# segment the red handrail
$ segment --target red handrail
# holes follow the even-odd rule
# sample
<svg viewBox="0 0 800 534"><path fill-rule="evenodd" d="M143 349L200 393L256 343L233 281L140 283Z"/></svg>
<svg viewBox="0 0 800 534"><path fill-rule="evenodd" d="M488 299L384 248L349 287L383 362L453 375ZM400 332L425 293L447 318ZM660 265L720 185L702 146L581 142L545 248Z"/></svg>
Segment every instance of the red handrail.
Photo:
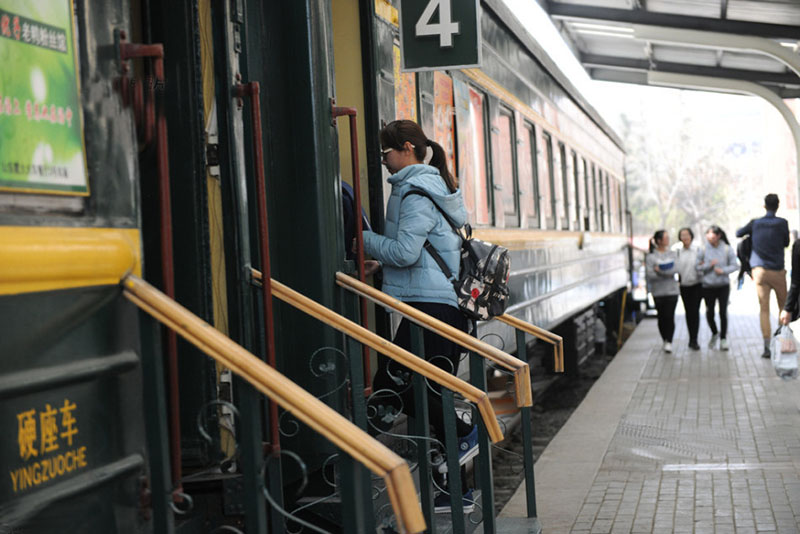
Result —
<svg viewBox="0 0 800 534"><path fill-rule="evenodd" d="M162 44L136 44L124 42L126 35L123 30L120 34L120 53L122 62L135 58L149 58L153 60L154 79L148 90L149 100L145 113L145 143L149 142L155 124L160 220L160 242L162 283L165 292L171 299L175 299L173 243L167 128L163 99L160 100L156 119L155 104L155 84L164 84L164 50ZM173 500L180 503L183 499L182 482L181 436L180 429L178 364L177 357L177 336L171 328L165 330L168 367L170 422L170 447L171 471L173 486ZM134 105L141 105L142 98L139 96L134 98ZM138 117L141 125L141 109L133 111ZM127 95L127 86L123 91L123 95ZM123 86L128 82L123 76ZM128 71L125 65L124 72Z"/></svg>
<svg viewBox="0 0 800 534"><path fill-rule="evenodd" d="M271 273L270 266L269 237L267 211L261 116L260 103L260 82L250 82L245 84L238 84L234 86L234 93L237 98L249 97L251 102L251 117L253 133L253 153L254 161L258 218L259 246L261 268L263 273ZM271 282L268 274L262 284L262 299L265 339L265 346L267 362L272 368L276 368L276 358L274 340L274 327ZM272 452L277 453L280 449L280 437L278 419L278 405L270 399L268 404L270 424L270 443Z"/></svg>
<svg viewBox="0 0 800 534"><path fill-rule="evenodd" d="M353 185L355 201L354 212L356 223L356 257L358 272L358 279L362 282L366 281L363 239L363 229L359 162L357 132L357 109L353 107L338 107L334 105L332 100L332 117L348 116L349 120ZM364 383L364 394L369 396L372 392L372 381L369 346L362 345L363 357ZM364 297L360 297L361 317L361 324L364 328L368 328L367 301ZM349 249L351 243L345 243L345 247Z"/></svg>

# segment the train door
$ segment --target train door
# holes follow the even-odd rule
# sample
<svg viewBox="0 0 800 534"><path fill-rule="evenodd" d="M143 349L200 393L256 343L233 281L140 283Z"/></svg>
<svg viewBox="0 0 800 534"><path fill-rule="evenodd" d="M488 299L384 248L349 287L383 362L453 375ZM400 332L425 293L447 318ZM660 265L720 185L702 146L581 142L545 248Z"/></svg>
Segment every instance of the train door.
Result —
<svg viewBox="0 0 800 534"><path fill-rule="evenodd" d="M131 33L131 16L126 2L36 2L0 1L0 57L4 57L0 88L3 107L0 117L0 400L0 454L3 478L0 488L0 530L6 532L143 533L153 531L156 524L169 531L164 490L167 477L163 419L159 417L161 361L153 343L152 324L141 319L134 305L123 296L120 278L142 272L137 147L134 118L121 95L131 87L121 78L125 35Z"/></svg>
<svg viewBox="0 0 800 534"><path fill-rule="evenodd" d="M335 82L336 105L355 108L356 114L358 147L356 151L351 150L351 139L347 120L339 120L340 124L338 128L339 166L342 180L353 186L352 160L354 155L358 155L359 175L364 178L360 188L362 195L362 203L369 216L369 190L367 182L367 136L365 128L365 107L363 57L360 27L360 2L356 0L333 0L332 5Z"/></svg>

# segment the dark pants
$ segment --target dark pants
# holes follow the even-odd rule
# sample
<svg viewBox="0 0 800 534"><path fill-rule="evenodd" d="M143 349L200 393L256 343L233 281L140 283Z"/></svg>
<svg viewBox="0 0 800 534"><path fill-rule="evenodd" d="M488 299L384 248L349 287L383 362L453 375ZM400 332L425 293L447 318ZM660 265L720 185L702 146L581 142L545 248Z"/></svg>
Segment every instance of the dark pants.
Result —
<svg viewBox="0 0 800 534"><path fill-rule="evenodd" d="M719 312L720 318L720 328L719 332L721 339L726 339L727 329L727 308L730 290L730 286L726 284L725 286L707 287L703 287L703 296L706 307L706 316L709 327L715 336L718 332L714 318L715 312L715 302L719 301L720 308Z"/></svg>
<svg viewBox="0 0 800 534"><path fill-rule="evenodd" d="M373 391L388 390L395 392L402 401L402 409L410 418L415 415L414 393L411 383L411 373L408 368L379 354L378 365L373 382ZM423 328L423 335L425 359L452 374L456 374L463 349L458 345L428 330ZM461 311L453 306L437 303L408 303L412 306L458 329L467 332L468 321ZM444 426L443 409L438 384L431 383L428 392L429 422L438 438L444 439ZM393 342L404 349L411 351L410 321L402 319ZM373 399L374 404L388 404L400 409L398 398L394 395L377 393ZM473 427L456 417L457 433L459 437L467 435Z"/></svg>
<svg viewBox="0 0 800 534"><path fill-rule="evenodd" d="M700 283L692 286L681 286L680 291L686 318L687 326L689 334L690 344L697 344L699 325L699 309L702 296L702 287Z"/></svg>
<svg viewBox="0 0 800 534"><path fill-rule="evenodd" d="M674 318L678 297L676 294L675 296L668 296L654 297L657 314L658 326L659 332L663 340L667 342L671 342L674 334L675 326Z"/></svg>

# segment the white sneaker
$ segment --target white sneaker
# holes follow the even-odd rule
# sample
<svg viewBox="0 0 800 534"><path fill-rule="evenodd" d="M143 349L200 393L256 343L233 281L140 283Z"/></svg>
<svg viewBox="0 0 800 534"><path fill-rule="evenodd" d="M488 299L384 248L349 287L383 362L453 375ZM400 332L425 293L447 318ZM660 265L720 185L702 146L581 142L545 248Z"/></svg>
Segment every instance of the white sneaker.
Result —
<svg viewBox="0 0 800 534"><path fill-rule="evenodd" d="M719 347L721 351L728 351L729 349L729 347L727 339L722 339L721 338Z"/></svg>
<svg viewBox="0 0 800 534"><path fill-rule="evenodd" d="M709 349L714 349L715 346L719 338L719 334L713 334L708 344Z"/></svg>
<svg viewBox="0 0 800 534"><path fill-rule="evenodd" d="M672 351L672 346L671 342L664 342L663 346L663 350L668 353L671 353Z"/></svg>

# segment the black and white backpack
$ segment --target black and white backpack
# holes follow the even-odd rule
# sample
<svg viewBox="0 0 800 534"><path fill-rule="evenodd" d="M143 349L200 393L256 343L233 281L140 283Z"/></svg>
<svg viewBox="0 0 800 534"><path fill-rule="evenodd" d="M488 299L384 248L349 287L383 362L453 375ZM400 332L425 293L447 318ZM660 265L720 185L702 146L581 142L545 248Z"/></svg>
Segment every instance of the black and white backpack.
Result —
<svg viewBox="0 0 800 534"><path fill-rule="evenodd" d="M415 189L406 193L403 198L413 194L427 197L440 212L456 234L462 239L460 264L459 272L457 276L452 273L443 259L427 239L424 246L448 279L453 283L459 307L466 316L475 320L486 320L504 313L508 305L509 292L508 285L510 262L508 250L504 247L473 238L470 224L464 224L465 233L464 235L450 217L427 192Z"/></svg>

